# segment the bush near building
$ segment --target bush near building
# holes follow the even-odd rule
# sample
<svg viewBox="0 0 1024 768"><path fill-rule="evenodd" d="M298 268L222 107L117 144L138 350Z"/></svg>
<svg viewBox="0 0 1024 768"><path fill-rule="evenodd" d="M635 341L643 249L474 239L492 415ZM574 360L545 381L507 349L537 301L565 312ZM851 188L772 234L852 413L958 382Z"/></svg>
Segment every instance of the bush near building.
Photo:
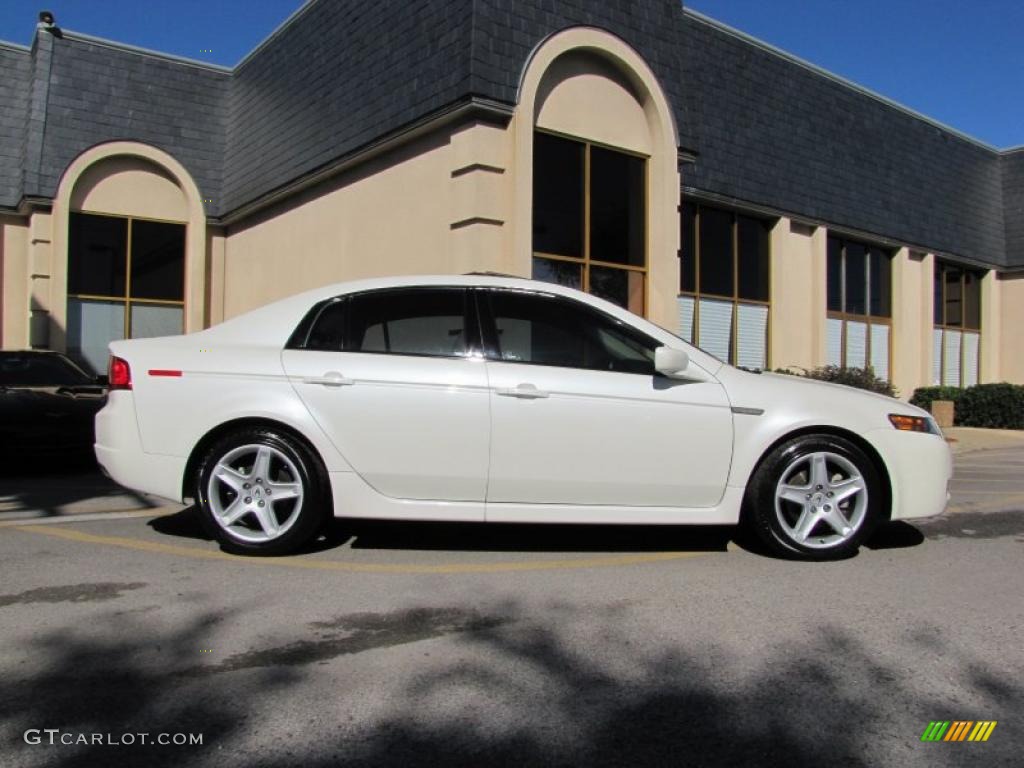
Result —
<svg viewBox="0 0 1024 768"><path fill-rule="evenodd" d="M955 418L953 423L957 426L1008 429L1024 429L1024 386L1007 383L978 384L964 389L953 387L925 387L915 390L910 402L929 411L933 400L952 400L954 404Z"/></svg>
<svg viewBox="0 0 1024 768"><path fill-rule="evenodd" d="M930 412L932 402L936 400L945 400L953 402L955 411L959 415L958 402L965 390L961 388L953 386L928 386L926 387L921 387L915 390L909 402L914 405L924 409Z"/></svg>
<svg viewBox="0 0 1024 768"><path fill-rule="evenodd" d="M799 372L791 369L776 369L775 372L792 375L801 375L811 379L840 384L886 395L892 397L897 397L896 391L889 382L877 377L870 365L864 368L848 367L842 367L834 365L827 365L813 369L799 369Z"/></svg>

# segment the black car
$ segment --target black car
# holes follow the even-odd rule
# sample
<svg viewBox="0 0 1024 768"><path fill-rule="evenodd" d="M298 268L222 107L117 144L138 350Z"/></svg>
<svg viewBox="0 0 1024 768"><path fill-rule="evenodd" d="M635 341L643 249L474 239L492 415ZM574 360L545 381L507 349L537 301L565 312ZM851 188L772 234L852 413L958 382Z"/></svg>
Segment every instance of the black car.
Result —
<svg viewBox="0 0 1024 768"><path fill-rule="evenodd" d="M48 351L0 351L0 455L6 460L30 459L47 456L63 456L78 460L91 460L94 440L94 417L106 402L106 376L92 377L65 355Z"/></svg>

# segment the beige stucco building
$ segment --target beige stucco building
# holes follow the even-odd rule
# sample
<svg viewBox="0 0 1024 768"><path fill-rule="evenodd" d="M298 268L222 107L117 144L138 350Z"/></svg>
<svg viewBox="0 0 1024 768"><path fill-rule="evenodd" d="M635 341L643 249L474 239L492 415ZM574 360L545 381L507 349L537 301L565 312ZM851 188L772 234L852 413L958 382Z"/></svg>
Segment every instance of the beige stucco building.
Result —
<svg viewBox="0 0 1024 768"><path fill-rule="evenodd" d="M4 349L39 347L65 350L100 370L111 338L195 331L292 293L331 282L380 275L493 271L565 282L622 304L736 364L757 368L871 365L906 397L922 384L1024 381L1019 329L1024 327L1024 150L997 151L672 3L644 2L629 16L567 8L542 13L528 3L494 3L501 13L457 15L450 4L428 3L416 28L406 26L384 2L374 28L355 25L339 3L309 2L234 69L222 69L40 25L31 48L3 45L0 56L21 79L0 90L6 117L0 127L0 332ZM355 45L386 28L395 55L359 53ZM835 117L852 110L870 116L870 130Z"/></svg>

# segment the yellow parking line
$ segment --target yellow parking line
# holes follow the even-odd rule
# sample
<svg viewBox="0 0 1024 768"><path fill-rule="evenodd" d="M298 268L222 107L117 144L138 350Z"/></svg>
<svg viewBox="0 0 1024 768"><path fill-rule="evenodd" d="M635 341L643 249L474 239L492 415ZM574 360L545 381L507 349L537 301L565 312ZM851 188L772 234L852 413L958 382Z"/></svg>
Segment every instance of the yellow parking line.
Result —
<svg viewBox="0 0 1024 768"><path fill-rule="evenodd" d="M517 562L420 564L349 563L292 557L270 558L234 555L217 550L209 550L114 536L101 536L80 531L59 528L25 527L12 528L20 532L57 537L74 541L191 558L312 570L401 574L438 574L483 573L594 568L654 563L688 558L710 553L704 552L662 552L569 559Z"/></svg>

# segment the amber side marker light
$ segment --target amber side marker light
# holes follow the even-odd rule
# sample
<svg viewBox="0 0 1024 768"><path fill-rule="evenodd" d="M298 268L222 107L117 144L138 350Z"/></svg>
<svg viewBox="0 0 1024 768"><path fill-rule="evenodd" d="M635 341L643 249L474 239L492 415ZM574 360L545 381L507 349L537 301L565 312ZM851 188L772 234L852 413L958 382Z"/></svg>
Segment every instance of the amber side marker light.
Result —
<svg viewBox="0 0 1024 768"><path fill-rule="evenodd" d="M939 434L937 428L932 419L926 417L905 415L901 414L890 414L888 417L891 423L897 430L918 432L934 434Z"/></svg>

